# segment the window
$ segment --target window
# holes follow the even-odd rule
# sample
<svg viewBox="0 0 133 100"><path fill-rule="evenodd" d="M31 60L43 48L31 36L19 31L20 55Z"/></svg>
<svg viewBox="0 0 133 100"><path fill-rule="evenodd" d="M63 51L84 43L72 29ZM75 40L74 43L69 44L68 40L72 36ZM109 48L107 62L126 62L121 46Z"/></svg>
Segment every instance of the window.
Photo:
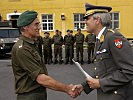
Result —
<svg viewBox="0 0 133 100"><path fill-rule="evenodd" d="M0 33L0 38L16 38L20 36L20 31L17 29L1 29L0 31L1 35Z"/></svg>
<svg viewBox="0 0 133 100"><path fill-rule="evenodd" d="M111 23L110 28L115 29L119 29L120 28L119 25L119 12L112 12L110 13L111 17Z"/></svg>
<svg viewBox="0 0 133 100"><path fill-rule="evenodd" d="M42 17L42 31L53 31L53 15L51 14L43 14Z"/></svg>
<svg viewBox="0 0 133 100"><path fill-rule="evenodd" d="M84 29L85 29L85 23L83 18L84 16L84 14L74 14L74 28L75 30L79 28Z"/></svg>
<svg viewBox="0 0 133 100"><path fill-rule="evenodd" d="M13 29L9 30L9 37L12 38L16 38L20 36L20 31L17 29Z"/></svg>
<svg viewBox="0 0 133 100"><path fill-rule="evenodd" d="M1 30L0 31L1 35L0 33L0 38L8 38L8 30L3 29Z"/></svg>

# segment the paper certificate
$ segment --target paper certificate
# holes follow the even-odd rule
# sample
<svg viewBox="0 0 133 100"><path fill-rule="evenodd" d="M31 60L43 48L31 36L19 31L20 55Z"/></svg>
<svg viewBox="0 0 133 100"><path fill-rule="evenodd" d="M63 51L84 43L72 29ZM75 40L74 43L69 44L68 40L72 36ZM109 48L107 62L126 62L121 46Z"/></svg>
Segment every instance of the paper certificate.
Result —
<svg viewBox="0 0 133 100"><path fill-rule="evenodd" d="M72 60L80 70L85 76L88 80L91 79L93 78L83 70L83 69L78 62L75 62L72 58Z"/></svg>

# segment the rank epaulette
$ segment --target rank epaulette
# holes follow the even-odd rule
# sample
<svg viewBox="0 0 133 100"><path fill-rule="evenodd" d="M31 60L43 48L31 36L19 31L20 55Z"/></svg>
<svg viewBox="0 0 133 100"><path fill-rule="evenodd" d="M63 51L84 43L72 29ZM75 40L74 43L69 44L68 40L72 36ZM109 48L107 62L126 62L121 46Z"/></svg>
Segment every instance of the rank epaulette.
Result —
<svg viewBox="0 0 133 100"><path fill-rule="evenodd" d="M113 33L115 33L115 31L111 29L109 29L107 30Z"/></svg>

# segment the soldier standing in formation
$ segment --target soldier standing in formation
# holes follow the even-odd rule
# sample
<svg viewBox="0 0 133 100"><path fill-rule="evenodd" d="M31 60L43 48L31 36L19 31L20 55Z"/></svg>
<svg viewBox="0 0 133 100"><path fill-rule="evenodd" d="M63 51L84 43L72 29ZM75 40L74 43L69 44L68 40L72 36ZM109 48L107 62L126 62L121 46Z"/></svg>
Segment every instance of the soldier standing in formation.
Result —
<svg viewBox="0 0 133 100"><path fill-rule="evenodd" d="M0 21L2 21L2 17L0 13Z"/></svg>
<svg viewBox="0 0 133 100"><path fill-rule="evenodd" d="M76 54L77 62L79 62L79 52L80 54L80 61L82 65L83 63L83 48L84 38L84 34L81 33L81 29L77 29L78 33L75 35L76 49Z"/></svg>
<svg viewBox="0 0 133 100"><path fill-rule="evenodd" d="M52 38L51 38L49 33L48 35L51 39L50 51L50 60L52 64L53 62L53 56L52 47L53 41L52 43Z"/></svg>
<svg viewBox="0 0 133 100"><path fill-rule="evenodd" d="M66 34L64 38L65 52L65 62L66 60L65 64L68 64L69 60L70 60L70 64L73 64L72 60L73 56L73 49L74 37L70 34L70 30L67 30L67 36ZM69 58L70 58L71 59L69 59Z"/></svg>
<svg viewBox="0 0 133 100"><path fill-rule="evenodd" d="M59 54L59 64L62 64L62 48L63 42L63 38L60 34L58 29L57 31L56 29L55 34L52 39L54 46L54 64L57 64L58 62L57 58Z"/></svg>
<svg viewBox="0 0 133 100"><path fill-rule="evenodd" d="M61 51L61 63L63 63L62 52L62 48ZM62 33L63 32L59 31L59 35L63 38ZM62 44L63 46L63 43Z"/></svg>
<svg viewBox="0 0 133 100"><path fill-rule="evenodd" d="M52 41L50 37L49 38L49 33L47 32L44 33L43 44L43 50L45 63L46 65L47 63L50 64L51 62L51 45Z"/></svg>
<svg viewBox="0 0 133 100"><path fill-rule="evenodd" d="M72 58L74 58L74 48L75 38L73 41L72 47L73 45L72 50L73 50L72 54ZM72 29L71 31L70 29L70 34L74 39L73 33Z"/></svg>
<svg viewBox="0 0 133 100"><path fill-rule="evenodd" d="M38 46L38 51L41 57L43 56L42 52L42 48L43 40L42 36L39 36L36 40L37 48Z"/></svg>
<svg viewBox="0 0 133 100"><path fill-rule="evenodd" d="M92 58L94 53L94 49L96 40L96 36L93 34L91 33L87 35L85 41L87 43L87 47L88 57L88 64L92 63Z"/></svg>

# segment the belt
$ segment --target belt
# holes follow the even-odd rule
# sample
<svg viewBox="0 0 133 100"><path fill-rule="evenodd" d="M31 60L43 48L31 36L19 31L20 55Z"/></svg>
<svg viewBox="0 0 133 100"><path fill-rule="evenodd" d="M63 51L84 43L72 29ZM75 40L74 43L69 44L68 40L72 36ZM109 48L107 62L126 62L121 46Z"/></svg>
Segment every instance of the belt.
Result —
<svg viewBox="0 0 133 100"><path fill-rule="evenodd" d="M53 44L56 45L60 45L61 47L61 44Z"/></svg>
<svg viewBox="0 0 133 100"><path fill-rule="evenodd" d="M74 44L64 44L70 46Z"/></svg>
<svg viewBox="0 0 133 100"><path fill-rule="evenodd" d="M42 87L40 87L38 88L28 92L22 93L18 93L18 95L21 95L33 93L40 93L44 92L42 93L46 92L46 88Z"/></svg>
<svg viewBox="0 0 133 100"><path fill-rule="evenodd" d="M84 44L82 43L75 43L78 44Z"/></svg>

